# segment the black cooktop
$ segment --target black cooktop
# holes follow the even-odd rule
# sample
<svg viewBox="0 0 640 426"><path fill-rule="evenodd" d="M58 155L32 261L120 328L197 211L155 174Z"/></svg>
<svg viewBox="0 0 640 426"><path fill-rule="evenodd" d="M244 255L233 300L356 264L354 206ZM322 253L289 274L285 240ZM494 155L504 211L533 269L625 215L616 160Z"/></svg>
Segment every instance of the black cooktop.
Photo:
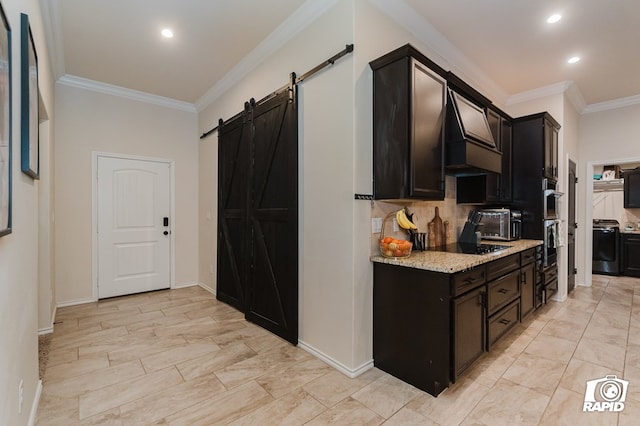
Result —
<svg viewBox="0 0 640 426"><path fill-rule="evenodd" d="M434 251L441 251L453 253L474 254L482 255L510 248L510 246L493 244L484 244L486 243L479 244L457 243L453 243L445 246L441 246L429 249L429 250Z"/></svg>

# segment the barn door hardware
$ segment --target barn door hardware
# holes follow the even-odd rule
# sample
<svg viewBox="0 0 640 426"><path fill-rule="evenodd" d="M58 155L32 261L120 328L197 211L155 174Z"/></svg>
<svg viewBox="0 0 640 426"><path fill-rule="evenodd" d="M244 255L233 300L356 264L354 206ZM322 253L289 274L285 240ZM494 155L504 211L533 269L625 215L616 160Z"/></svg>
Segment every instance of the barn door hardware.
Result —
<svg viewBox="0 0 640 426"><path fill-rule="evenodd" d="M277 90L271 93L256 103L260 104L276 96L284 90L288 90L290 94L290 98L292 101L294 94L295 86L300 83L309 78L326 67L335 64L336 61L348 54L353 52L354 48L354 44L348 44L343 50L315 67L307 72L298 77L292 72L290 75L290 80L288 83ZM203 133L200 137L200 139L204 139L217 130L225 123L221 118L217 126ZM237 117L236 115L227 121L229 121Z"/></svg>

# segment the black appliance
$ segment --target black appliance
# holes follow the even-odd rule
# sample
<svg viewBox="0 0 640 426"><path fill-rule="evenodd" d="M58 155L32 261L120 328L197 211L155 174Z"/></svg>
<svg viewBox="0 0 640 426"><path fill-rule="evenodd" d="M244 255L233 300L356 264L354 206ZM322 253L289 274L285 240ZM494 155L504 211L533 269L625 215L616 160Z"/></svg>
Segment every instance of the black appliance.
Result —
<svg viewBox="0 0 640 426"><path fill-rule="evenodd" d="M555 190L557 183L553 181L547 179L543 179L543 209L544 219L558 219L557 204L557 200L564 194Z"/></svg>
<svg viewBox="0 0 640 426"><path fill-rule="evenodd" d="M502 163L502 154L498 151L485 114L484 110L478 106L449 88L445 127L445 153L447 173L460 176L469 175L485 174L488 172L501 173Z"/></svg>
<svg viewBox="0 0 640 426"><path fill-rule="evenodd" d="M592 266L592 273L599 274L618 275L620 272L620 242L619 221L611 219L593 219L593 243Z"/></svg>
<svg viewBox="0 0 640 426"><path fill-rule="evenodd" d="M431 251L442 251L451 253L474 254L480 255L487 254L507 249L511 247L511 246L493 244L480 243L482 244L465 243L454 243L428 249Z"/></svg>

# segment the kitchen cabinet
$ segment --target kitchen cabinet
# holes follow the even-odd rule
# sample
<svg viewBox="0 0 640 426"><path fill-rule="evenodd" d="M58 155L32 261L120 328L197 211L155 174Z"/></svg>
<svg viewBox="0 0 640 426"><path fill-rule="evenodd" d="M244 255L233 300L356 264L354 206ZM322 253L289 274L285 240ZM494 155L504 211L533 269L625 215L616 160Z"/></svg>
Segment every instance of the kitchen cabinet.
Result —
<svg viewBox="0 0 640 426"><path fill-rule="evenodd" d="M511 118L505 114L492 108L487 108L487 120L495 141L497 149L502 153L501 174L491 173L473 176L462 176L457 178L456 197L458 204L489 204L508 203L512 201L512 159L511 155L512 147L512 129Z"/></svg>
<svg viewBox="0 0 640 426"><path fill-rule="evenodd" d="M521 265L521 251L453 274L384 263L374 262L373 307L373 326L374 330L373 349L375 366L435 396L444 390L450 383L454 382L500 339L520 321L522 278L533 279L531 269L535 255L535 249L526 250L524 269ZM530 295L529 299L533 298L533 290L529 281Z"/></svg>
<svg viewBox="0 0 640 426"><path fill-rule="evenodd" d="M453 300L453 321L455 329L453 334L454 344L454 375L453 380L460 376L468 367L486 351L486 328L485 324L486 312L484 300L486 296L486 286L482 285L474 290L468 292L458 297Z"/></svg>
<svg viewBox="0 0 640 426"><path fill-rule="evenodd" d="M544 177L550 180L557 181L558 177L558 136L559 126L554 125L550 117L545 117L543 126L544 130L544 151L545 155L544 172Z"/></svg>
<svg viewBox="0 0 640 426"><path fill-rule="evenodd" d="M492 262L486 265L488 281L487 286L487 327L488 331L487 342L487 348L489 349L508 331L520 321L520 280L521 276L520 265L520 252Z"/></svg>
<svg viewBox="0 0 640 426"><path fill-rule="evenodd" d="M543 179L551 180L549 186L555 188L555 182L552 178L557 171L557 153L554 154L554 148L557 152L557 136L560 126L550 114L545 112L517 118L513 120L512 151L512 168L514 172L512 178L512 208L522 211L522 238L543 240L545 236L545 214L543 200Z"/></svg>
<svg viewBox="0 0 640 426"><path fill-rule="evenodd" d="M522 266L521 273L520 310L521 308L521 319L525 318L530 313L535 309L535 289L536 285L535 264L535 249L531 249L521 253L521 262Z"/></svg>
<svg viewBox="0 0 640 426"><path fill-rule="evenodd" d="M640 208L640 169L633 169L635 170L625 171L624 176L624 208Z"/></svg>
<svg viewBox="0 0 640 426"><path fill-rule="evenodd" d="M373 176L374 199L410 199L443 200L445 195L444 160L444 123L446 92L446 81L443 76L444 71L409 45L407 45L371 62L373 73L374 132L373 137Z"/></svg>
<svg viewBox="0 0 640 426"><path fill-rule="evenodd" d="M640 277L640 234L626 234L622 233L622 275L636 277Z"/></svg>
<svg viewBox="0 0 640 426"><path fill-rule="evenodd" d="M450 383L451 342L450 287L449 275L435 272L380 263L374 263L373 310L373 341L374 363L376 367L435 396L442 392Z"/></svg>

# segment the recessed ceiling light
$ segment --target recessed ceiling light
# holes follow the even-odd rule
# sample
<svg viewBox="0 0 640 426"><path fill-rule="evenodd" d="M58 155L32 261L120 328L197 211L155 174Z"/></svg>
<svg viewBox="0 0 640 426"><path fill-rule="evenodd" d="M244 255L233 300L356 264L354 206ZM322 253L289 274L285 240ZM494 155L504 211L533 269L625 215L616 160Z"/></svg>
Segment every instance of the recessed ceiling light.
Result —
<svg viewBox="0 0 640 426"><path fill-rule="evenodd" d="M172 38L174 35L172 30L168 28L166 28L161 31L162 36L166 38Z"/></svg>
<svg viewBox="0 0 640 426"><path fill-rule="evenodd" d="M576 56L572 56L574 57L569 58L567 62L570 64L573 64L578 62L579 60L580 62L580 57Z"/></svg>
<svg viewBox="0 0 640 426"><path fill-rule="evenodd" d="M560 14L553 14L547 19L547 23L555 23L559 21L562 17Z"/></svg>

